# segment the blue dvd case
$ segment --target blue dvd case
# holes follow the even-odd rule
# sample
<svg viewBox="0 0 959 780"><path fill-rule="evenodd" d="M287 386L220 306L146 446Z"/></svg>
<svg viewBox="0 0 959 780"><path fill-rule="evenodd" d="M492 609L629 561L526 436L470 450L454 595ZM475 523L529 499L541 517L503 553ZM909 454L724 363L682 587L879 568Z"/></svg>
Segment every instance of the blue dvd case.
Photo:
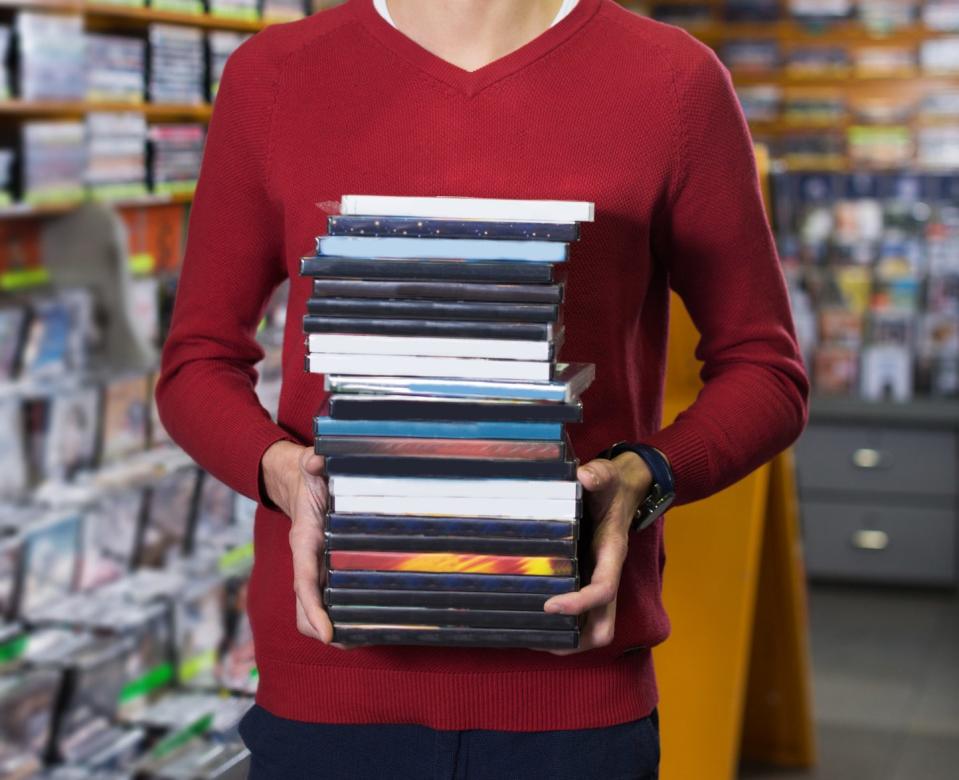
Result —
<svg viewBox="0 0 959 780"><path fill-rule="evenodd" d="M568 256L568 245L564 242L503 240L424 238L330 236L317 238L317 255L353 258L440 259L455 259L481 261L495 261L499 260L553 263L564 262Z"/></svg>

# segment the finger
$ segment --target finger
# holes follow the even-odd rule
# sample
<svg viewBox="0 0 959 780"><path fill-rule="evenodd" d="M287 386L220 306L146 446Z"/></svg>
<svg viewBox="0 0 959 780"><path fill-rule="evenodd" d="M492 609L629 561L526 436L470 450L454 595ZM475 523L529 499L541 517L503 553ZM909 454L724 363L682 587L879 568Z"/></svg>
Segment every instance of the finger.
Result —
<svg viewBox="0 0 959 780"><path fill-rule="evenodd" d="M544 605L544 611L549 613L572 614L581 614L591 609L611 603L616 597L623 564L626 556L627 541L624 535L610 525L599 527L594 545L595 564L590 583L578 591L552 597Z"/></svg>
<svg viewBox="0 0 959 780"><path fill-rule="evenodd" d="M304 635L316 639L321 639L321 635L312 625L307 617L304 609L298 597L295 599L296 611L296 626L298 631Z"/></svg>
<svg viewBox="0 0 959 780"><path fill-rule="evenodd" d="M322 549L322 532L315 526L295 522L290 534L294 576L294 590L306 620L321 640L328 643L332 640L332 625L322 605L320 597L320 557Z"/></svg>
<svg viewBox="0 0 959 780"><path fill-rule="evenodd" d="M577 478L586 490L591 492L600 491L615 484L619 474L610 460L596 459L580 466L577 470Z"/></svg>
<svg viewBox="0 0 959 780"><path fill-rule="evenodd" d="M571 655L592 649L606 646L612 643L615 633L616 600L609 604L591 610L587 615L580 633L580 639L577 647L572 649L550 650L551 654L562 656Z"/></svg>
<svg viewBox="0 0 959 780"><path fill-rule="evenodd" d="M613 640L615 631L616 599L611 603L593 610L589 614L581 633L580 645L582 649L587 649L608 646Z"/></svg>

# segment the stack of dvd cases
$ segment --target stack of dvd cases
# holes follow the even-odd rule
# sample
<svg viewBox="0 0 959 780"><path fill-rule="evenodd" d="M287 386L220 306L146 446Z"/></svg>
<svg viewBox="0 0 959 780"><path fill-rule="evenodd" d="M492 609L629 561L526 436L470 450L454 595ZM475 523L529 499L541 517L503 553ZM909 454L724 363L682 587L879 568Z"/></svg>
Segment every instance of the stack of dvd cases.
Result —
<svg viewBox="0 0 959 780"><path fill-rule="evenodd" d="M144 98L144 87L146 52L146 43L142 39L125 36L87 33L87 84L86 99L94 101L142 103Z"/></svg>
<svg viewBox="0 0 959 780"><path fill-rule="evenodd" d="M580 396L593 379L593 365L556 363L563 336L558 265L568 258L568 242L578 239L580 222L593 219L591 202L343 196L340 215L329 218L328 235L317 240L317 255L301 260L301 273L314 279L304 324L308 344L307 370L325 375L330 397L315 419L315 451L325 457L332 503L326 526L327 603L336 641L348 644L427 644L572 649L580 637L577 617L544 613L547 598L579 587L578 542L583 501L565 425L581 420Z"/></svg>
<svg viewBox="0 0 959 780"><path fill-rule="evenodd" d="M162 24L151 24L148 31L150 59L149 88L150 98L153 103L170 103L192 105L205 102L205 61L203 32L196 28Z"/></svg>
<svg viewBox="0 0 959 780"><path fill-rule="evenodd" d="M205 134L204 127L199 124L159 124L150 126L148 131L151 187L156 194L177 194L191 192L195 186L201 163Z"/></svg>
<svg viewBox="0 0 959 780"><path fill-rule="evenodd" d="M85 97L86 83L84 78L77 78L77 74L84 72L86 40L83 31L83 17L78 14L53 14L22 11L17 14L15 23L18 39L19 97L25 100L81 100Z"/></svg>
<svg viewBox="0 0 959 780"><path fill-rule="evenodd" d="M94 112L87 115L88 150L86 180L93 197L112 198L135 197L146 193L146 159L147 124L143 114L136 112Z"/></svg>

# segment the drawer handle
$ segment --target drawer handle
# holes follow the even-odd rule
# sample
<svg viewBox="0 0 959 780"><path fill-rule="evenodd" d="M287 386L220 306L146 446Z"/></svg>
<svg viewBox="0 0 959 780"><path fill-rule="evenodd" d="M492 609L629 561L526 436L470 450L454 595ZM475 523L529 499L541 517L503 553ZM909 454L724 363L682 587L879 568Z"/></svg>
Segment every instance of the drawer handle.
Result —
<svg viewBox="0 0 959 780"><path fill-rule="evenodd" d="M859 448L852 453L852 462L856 467L864 469L875 469L887 465L886 460L883 456L883 453L879 450L871 448Z"/></svg>
<svg viewBox="0 0 959 780"><path fill-rule="evenodd" d="M852 536L851 540L854 547L862 550L881 551L887 549L889 542L889 537L886 532L879 530L873 530L863 529L855 532Z"/></svg>

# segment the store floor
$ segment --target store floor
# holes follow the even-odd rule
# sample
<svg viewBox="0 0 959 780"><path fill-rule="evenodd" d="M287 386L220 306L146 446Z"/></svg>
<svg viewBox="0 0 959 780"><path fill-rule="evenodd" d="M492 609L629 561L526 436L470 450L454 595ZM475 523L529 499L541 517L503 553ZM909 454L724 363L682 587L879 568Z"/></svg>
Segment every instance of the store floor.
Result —
<svg viewBox="0 0 959 780"><path fill-rule="evenodd" d="M815 711L819 759L817 768L808 772L786 771L760 767L743 767L739 777L752 780L949 780L959 777L959 593L814 586L810 596Z"/></svg>

